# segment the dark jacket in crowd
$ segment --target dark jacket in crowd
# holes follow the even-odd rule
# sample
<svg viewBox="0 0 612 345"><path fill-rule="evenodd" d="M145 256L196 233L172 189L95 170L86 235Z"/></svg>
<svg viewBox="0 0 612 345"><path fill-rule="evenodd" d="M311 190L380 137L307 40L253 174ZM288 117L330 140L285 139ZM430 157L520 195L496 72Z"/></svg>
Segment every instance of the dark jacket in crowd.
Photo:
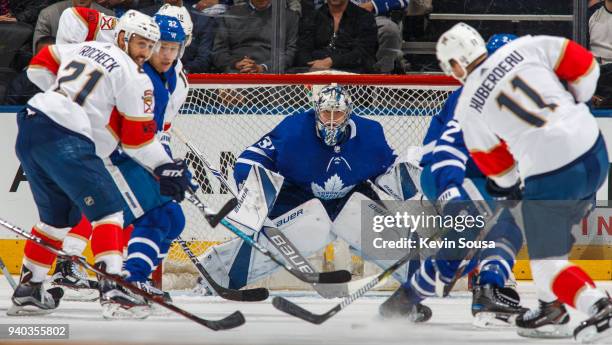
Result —
<svg viewBox="0 0 612 345"><path fill-rule="evenodd" d="M376 61L377 41L377 29L375 19L373 14L355 5L349 1L348 5L340 21L338 31L334 34L334 23L327 4L310 14L305 14L300 22L298 46L298 52L296 58L296 66L308 66L307 62L328 57L333 61L332 69L341 70L358 73L365 73L372 72L372 67Z"/></svg>
<svg viewBox="0 0 612 345"><path fill-rule="evenodd" d="M225 73L236 73L235 64L246 56L250 57L258 64L265 64L268 68L272 68L272 59L271 52L273 27L274 23L271 7L261 11L257 11L249 4L244 3L233 6L223 15L218 18L219 26L214 40L213 61L215 66ZM281 63L285 69L292 65L297 48L298 30L296 26L299 17L295 12L286 9L284 34L285 40L284 53L281 57Z"/></svg>
<svg viewBox="0 0 612 345"><path fill-rule="evenodd" d="M200 73L209 72L212 66L212 53L215 34L218 26L217 19L216 17L201 15L192 16L194 26L192 36L192 42L190 46L186 48L182 61L185 69L190 73Z"/></svg>
<svg viewBox="0 0 612 345"><path fill-rule="evenodd" d="M10 11L15 17L19 22L23 22L28 24L34 27L36 24L38 16L42 9L57 1L43 0L9 0L9 5Z"/></svg>

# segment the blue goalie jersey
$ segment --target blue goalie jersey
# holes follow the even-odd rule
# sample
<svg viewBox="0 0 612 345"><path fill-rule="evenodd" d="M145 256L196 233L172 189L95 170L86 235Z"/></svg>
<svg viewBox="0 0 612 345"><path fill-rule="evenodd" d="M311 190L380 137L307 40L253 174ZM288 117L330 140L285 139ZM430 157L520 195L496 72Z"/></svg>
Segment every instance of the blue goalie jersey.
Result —
<svg viewBox="0 0 612 345"><path fill-rule="evenodd" d="M237 159L234 174L236 184L240 186L247 177L252 165L260 165L285 177L285 183L292 184L322 200L331 200L341 198L348 194L356 185L385 173L394 163L396 156L386 141L382 127L378 122L353 115L349 119L350 137L334 147L325 145L317 135L315 128L315 110L310 110L287 117L270 132L253 145L247 148Z"/></svg>
<svg viewBox="0 0 612 345"><path fill-rule="evenodd" d="M465 144L462 132L458 122L454 119L456 106L463 88L461 87L451 93L439 113L433 117L423 142L424 150L421 160L421 166L430 172L433 178L433 186L423 185L424 192L428 198L437 199L440 194L452 186L460 186L465 178L484 177L471 158Z"/></svg>

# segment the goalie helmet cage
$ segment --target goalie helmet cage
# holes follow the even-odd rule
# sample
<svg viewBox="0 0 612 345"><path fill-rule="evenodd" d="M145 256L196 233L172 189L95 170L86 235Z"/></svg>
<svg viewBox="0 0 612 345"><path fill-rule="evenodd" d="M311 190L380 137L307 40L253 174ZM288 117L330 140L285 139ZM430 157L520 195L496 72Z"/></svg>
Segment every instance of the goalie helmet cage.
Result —
<svg viewBox="0 0 612 345"><path fill-rule="evenodd" d="M346 87L353 103L353 114L376 120L382 124L388 142L398 155L405 155L409 147L421 145L432 116L438 113L447 97L459 85L454 79L439 75L357 75L337 72L323 74L277 75L222 74L197 74L188 76L190 89L187 99L172 126L180 130L190 143L194 145L232 182L233 167L236 159L244 149L256 142L272 129L286 116L312 108L312 94L325 85L336 83ZM201 185L197 195L210 207L217 210L230 198L230 194L208 170L190 153L185 145L175 138L171 141L174 157L186 157L196 180ZM196 255L201 256L210 245L228 240L233 236L221 227L211 229L192 206L183 202L187 224L182 236ZM178 245L173 246L164 262L162 278L164 289L183 289L195 287L198 276L197 271ZM345 268L371 275L375 269L367 264L364 272L358 259L352 257L345 245L336 243L333 248L310 259L313 266L321 268L326 258L325 267ZM307 285L299 282L281 271L256 284L271 289L309 289ZM333 251L333 263L328 259Z"/></svg>

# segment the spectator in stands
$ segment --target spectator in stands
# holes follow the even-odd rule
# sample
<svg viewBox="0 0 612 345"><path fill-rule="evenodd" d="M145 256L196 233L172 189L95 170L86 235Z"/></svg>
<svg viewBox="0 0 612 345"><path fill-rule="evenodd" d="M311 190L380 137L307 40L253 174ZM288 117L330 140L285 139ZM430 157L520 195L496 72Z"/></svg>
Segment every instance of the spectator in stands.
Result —
<svg viewBox="0 0 612 345"><path fill-rule="evenodd" d="M0 22L19 22L27 24L34 27L39 14L41 10L49 5L50 1L48 0L0 0Z"/></svg>
<svg viewBox="0 0 612 345"><path fill-rule="evenodd" d="M213 65L224 73L265 73L272 70L272 58L271 51L274 20L272 18L271 0L251 0L247 3L239 4L232 7L219 19L219 27L214 40L213 57ZM285 70L291 66L297 49L296 45L298 34L298 29L296 25L298 21L298 14L286 8L285 13L285 22L283 43L284 51L280 58L281 69Z"/></svg>
<svg viewBox="0 0 612 345"><path fill-rule="evenodd" d="M4 104L9 105L25 105L29 99L37 93L42 91L28 79L26 71L27 67L25 67L10 84L6 92ZM35 53L37 53L42 49L47 46L55 43L55 37L49 36L46 36L39 38L36 48Z"/></svg>
<svg viewBox="0 0 612 345"><path fill-rule="evenodd" d="M373 72L372 66L374 65L377 48L377 28L373 14L346 0L329 0L311 15L305 14L300 21L298 47L296 66L300 66L312 71L333 69L359 73L369 73ZM300 71L299 67L296 71Z"/></svg>
<svg viewBox="0 0 612 345"><path fill-rule="evenodd" d="M593 12L589 19L589 41L590 49L593 53L600 64L600 77L598 81L597 87L593 101L594 105L600 107L612 107L612 0L605 0L602 6Z"/></svg>
<svg viewBox="0 0 612 345"><path fill-rule="evenodd" d="M190 9L190 13L194 27L193 28L193 36L191 45L187 47L183 56L182 60L185 70L189 73L199 73L210 72L212 65L212 53L215 35L218 28L218 16L223 15L232 3L232 0L221 0L226 2L220 4L217 0L213 0L217 3L209 3L204 6L198 4Z"/></svg>
<svg viewBox="0 0 612 345"><path fill-rule="evenodd" d="M39 39L44 36L56 36L60 17L64 10L70 7L84 7L91 8L108 15L114 15L113 11L99 5L91 0L65 0L47 7L41 11L34 31L33 43L35 47Z"/></svg>
<svg viewBox="0 0 612 345"><path fill-rule="evenodd" d="M116 17L121 17L127 10L132 9L139 9L154 5L156 0L96 0L96 3L101 6L105 7L114 11Z"/></svg>
<svg viewBox="0 0 612 345"><path fill-rule="evenodd" d="M402 49L402 40L400 24L405 16L404 10L408 5L409 1L401 0L350 0L362 8L376 15L375 19L378 30L378 49L376 55L377 62L374 66L376 72L383 73L400 73L405 72Z"/></svg>

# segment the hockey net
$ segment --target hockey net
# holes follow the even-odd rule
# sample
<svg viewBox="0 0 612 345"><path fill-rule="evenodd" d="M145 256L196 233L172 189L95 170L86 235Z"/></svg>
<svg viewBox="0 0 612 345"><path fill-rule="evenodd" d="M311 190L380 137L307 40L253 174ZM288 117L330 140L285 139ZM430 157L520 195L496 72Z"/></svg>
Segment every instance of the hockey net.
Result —
<svg viewBox="0 0 612 345"><path fill-rule="evenodd" d="M236 159L245 148L253 144L280 122L285 116L311 108L311 90L333 82L347 87L354 106L353 114L376 120L382 124L389 144L402 156L410 146L420 146L432 117L440 110L449 93L457 87L457 83L449 78L437 75L374 76L339 74L301 75L189 75L190 89L188 97L173 125L214 164L233 183L233 166ZM232 234L221 226L211 229L194 207L183 203L187 220L186 228L182 236L196 255L201 256L209 246L233 238ZM231 196L179 140L173 139L174 156L190 158L190 167L200 185L199 196L211 209L218 210ZM163 272L164 289L184 289L194 287L198 274L193 265L178 245L173 245L164 263ZM319 255L309 259L313 265L322 269L349 269L355 274L372 275L377 269L349 254L348 249L341 243L334 243ZM301 289L307 287L283 271L257 284L272 289Z"/></svg>

